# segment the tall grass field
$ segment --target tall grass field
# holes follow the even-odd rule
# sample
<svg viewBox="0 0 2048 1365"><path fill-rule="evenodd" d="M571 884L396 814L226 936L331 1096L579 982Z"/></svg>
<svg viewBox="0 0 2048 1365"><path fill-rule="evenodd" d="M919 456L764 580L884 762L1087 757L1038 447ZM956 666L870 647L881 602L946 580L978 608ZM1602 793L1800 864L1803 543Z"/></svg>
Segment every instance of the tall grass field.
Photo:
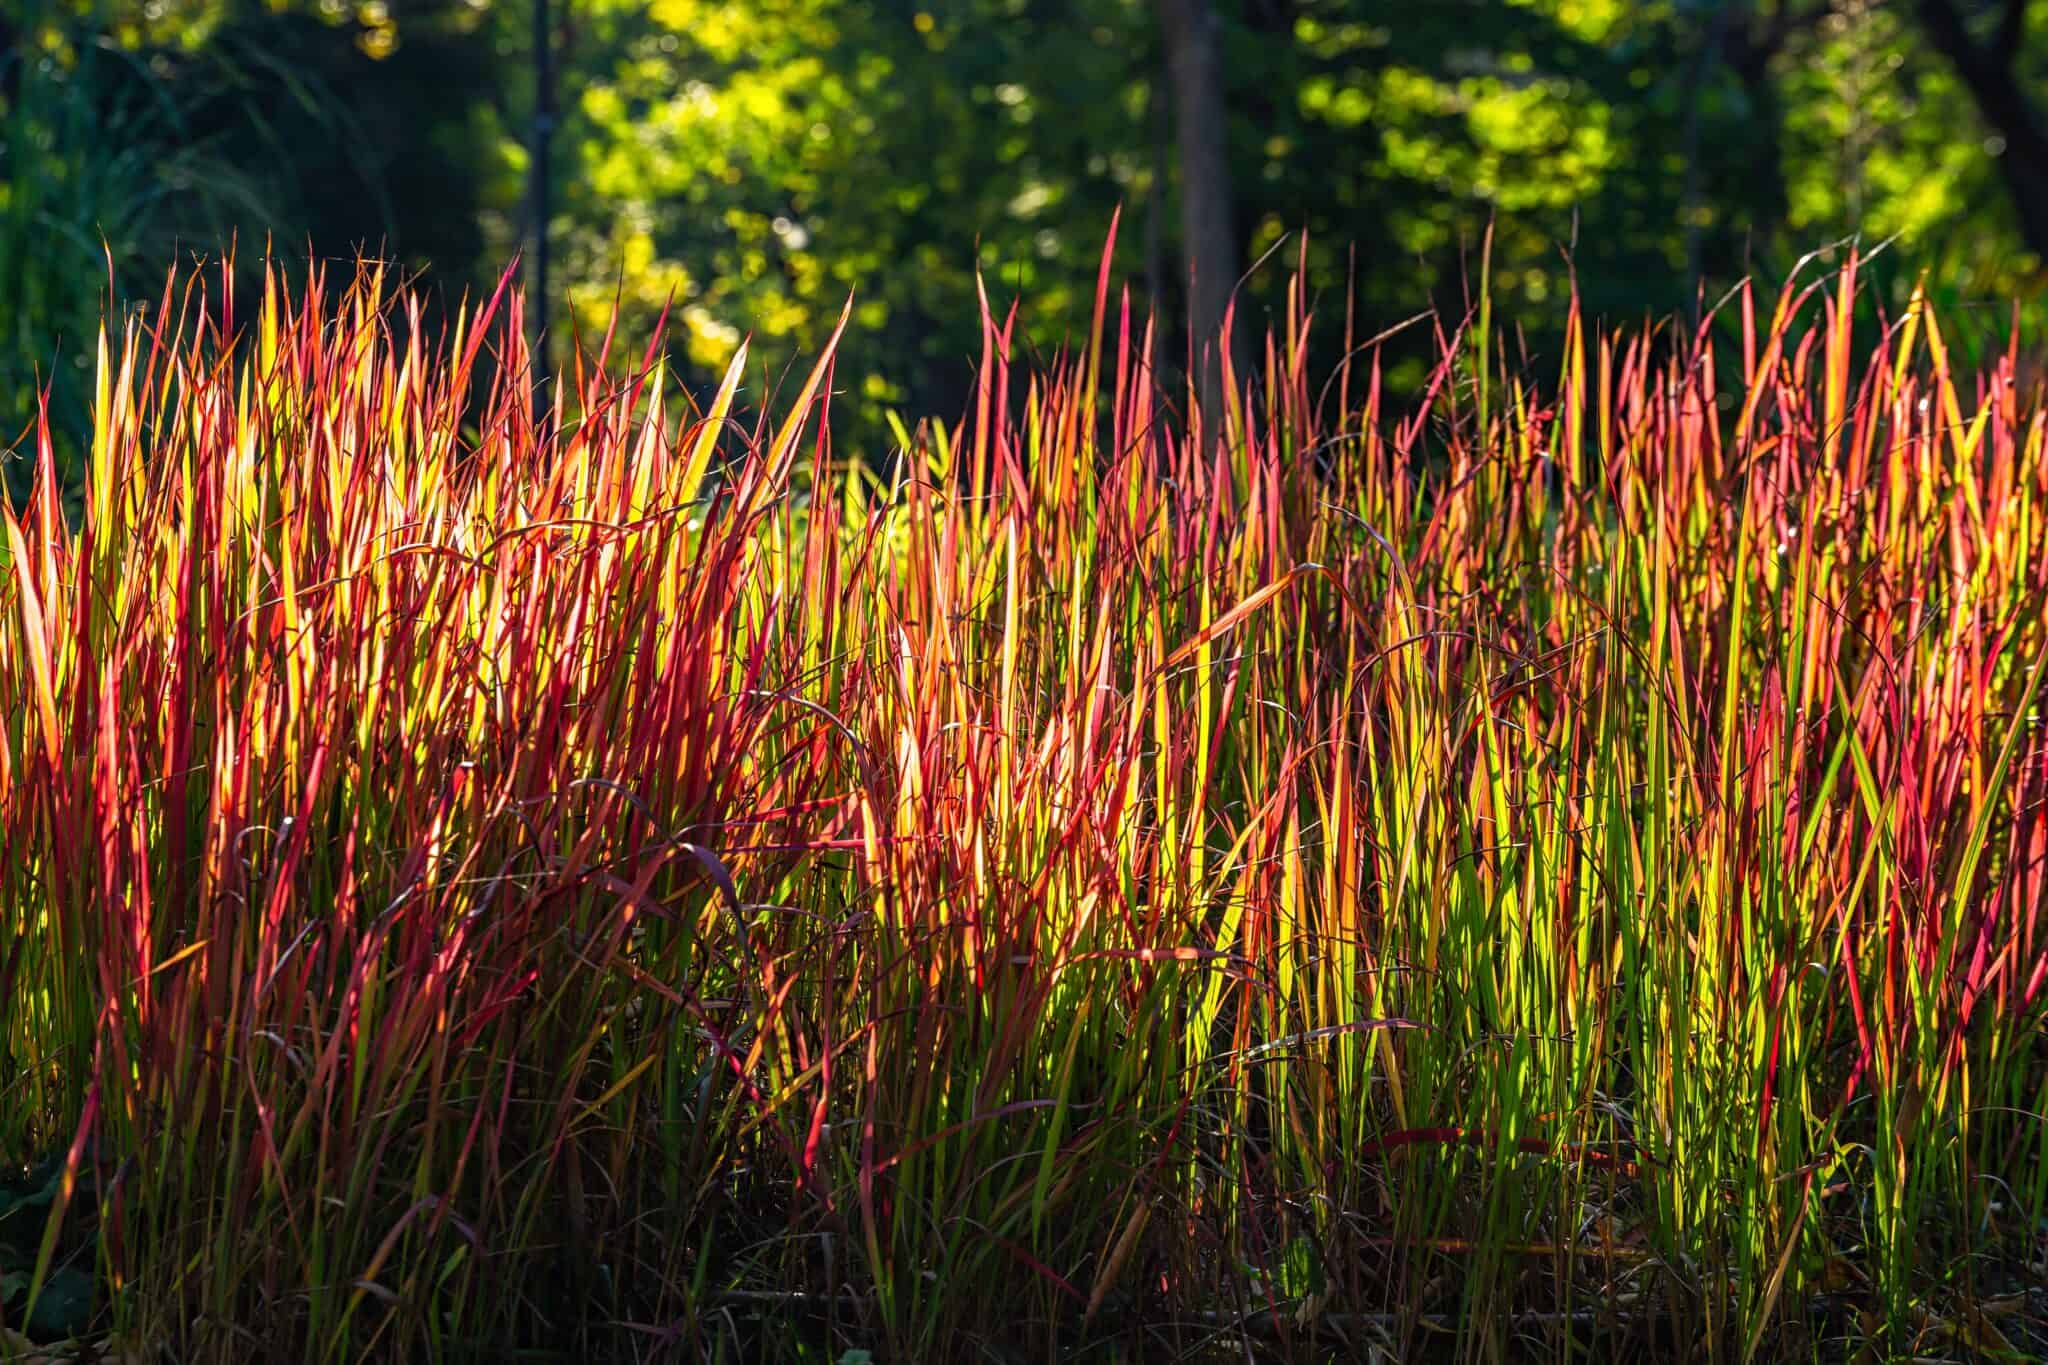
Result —
<svg viewBox="0 0 2048 1365"><path fill-rule="evenodd" d="M1210 410L1156 379L1157 343L1104 264L1094 332L1062 355L1028 358L1010 319L985 311L977 389L960 420L907 427L886 460L834 450L833 350L774 385L740 356L708 399L598 338L537 391L510 288L441 329L375 269L239 298L222 274L189 275L101 342L89 464L67 517L46 429L28 441L39 489L0 530L0 1357L123 1361L2028 1360L2048 1350L2048 924L2048 407L2019 342L1972 372L1922 296L1888 309L1851 255L1778 291L1743 287L1703 321L1613 332L1571 313L1561 356L1511 360L1490 310L1439 320L1420 396L1392 398L1381 350L1298 289L1264 337L1242 326Z"/></svg>

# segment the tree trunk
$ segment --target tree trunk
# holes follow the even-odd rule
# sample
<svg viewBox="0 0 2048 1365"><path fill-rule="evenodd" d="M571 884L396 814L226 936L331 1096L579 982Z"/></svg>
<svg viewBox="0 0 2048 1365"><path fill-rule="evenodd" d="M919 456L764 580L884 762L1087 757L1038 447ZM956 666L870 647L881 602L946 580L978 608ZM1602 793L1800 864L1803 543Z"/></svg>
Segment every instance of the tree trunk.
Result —
<svg viewBox="0 0 2048 1365"><path fill-rule="evenodd" d="M2024 240L2031 251L2048 262L2048 130L2044 130L2043 115L2020 84L2014 63L2024 43L2025 0L2007 0L1998 33L1986 42L1973 36L1954 0L1919 0L1918 14L1932 44L1946 58L1970 94L1983 120L2005 145L1997 161L2018 216Z"/></svg>
<svg viewBox="0 0 2048 1365"><path fill-rule="evenodd" d="M1208 0L1156 0L1174 106L1177 134L1184 265L1189 276L1188 319L1199 403L1211 438L1216 434L1221 409L1220 336L1224 315L1239 272L1232 220L1226 113L1217 37L1218 22Z"/></svg>
<svg viewBox="0 0 2048 1365"><path fill-rule="evenodd" d="M551 149L555 118L554 33L549 0L532 0L532 26L535 108L530 152L529 181L532 245L527 305L531 334L530 347L531 379L536 398L536 420L547 370L546 357L549 292L551 194Z"/></svg>

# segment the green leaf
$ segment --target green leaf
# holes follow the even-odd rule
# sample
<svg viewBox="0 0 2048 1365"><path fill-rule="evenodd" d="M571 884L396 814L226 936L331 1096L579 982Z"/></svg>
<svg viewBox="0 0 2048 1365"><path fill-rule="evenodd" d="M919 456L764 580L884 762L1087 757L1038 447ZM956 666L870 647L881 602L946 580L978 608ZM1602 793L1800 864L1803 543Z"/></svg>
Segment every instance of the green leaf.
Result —
<svg viewBox="0 0 2048 1365"><path fill-rule="evenodd" d="M58 1158L44 1162L22 1176L0 1180L0 1247L26 1251L33 1250L39 1240L61 1181L63 1162Z"/></svg>
<svg viewBox="0 0 2048 1365"><path fill-rule="evenodd" d="M1282 1265L1282 1294L1290 1299L1327 1293L1327 1280L1316 1244L1306 1236L1298 1236L1287 1246Z"/></svg>
<svg viewBox="0 0 2048 1365"><path fill-rule="evenodd" d="M32 1337L44 1340L72 1338L83 1334L90 1321L94 1299L94 1284L90 1275L83 1271L67 1267L53 1271L44 1285L27 1322L27 1330Z"/></svg>

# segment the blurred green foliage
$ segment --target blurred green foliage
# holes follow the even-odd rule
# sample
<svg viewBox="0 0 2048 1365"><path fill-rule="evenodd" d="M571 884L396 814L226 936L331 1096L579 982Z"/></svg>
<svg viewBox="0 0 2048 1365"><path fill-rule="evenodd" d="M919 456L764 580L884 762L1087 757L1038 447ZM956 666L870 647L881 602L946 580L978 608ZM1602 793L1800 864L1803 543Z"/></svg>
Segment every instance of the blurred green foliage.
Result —
<svg viewBox="0 0 2048 1365"><path fill-rule="evenodd" d="M1369 328L1433 304L1460 311L1482 233L1492 224L1496 315L1524 320L1534 350L1574 278L1589 312L1624 317L1687 308L1748 272L1776 275L1812 246L1849 235L1896 240L1883 267L1899 290L1924 266L1952 308L1984 303L1985 338L2003 334L2016 298L2040 316L2041 265L2006 194L2002 145L1909 4L1864 0L1452 0L1400 6L1356 0L1216 0L1243 264L1305 228L1310 272L1332 321L1348 288ZM978 342L977 272L999 310L1021 298L1024 344L1051 348L1084 326L1103 231L1121 205L1120 270L1164 309L1170 358L1180 292L1172 131L1155 10L1148 0L553 0L559 83L550 238L555 248L554 355L603 326L616 299L632 343L672 304L671 356L687 384L707 385L745 334L766 383L821 340L850 293L856 309L840 372L846 434L879 442L884 410L955 415ZM524 0L31 0L25 17L0 24L0 137L0 419L19 432L39 376L51 382L60 428L83 412L76 374L106 287L138 297L175 254L273 238L282 255L379 251L424 272L448 301L486 286L529 236L528 151L533 109L531 9ZM2024 88L2048 90L2048 0L2027 0L2013 72ZM2004 5L1950 0L1978 30Z"/></svg>
<svg viewBox="0 0 2048 1365"><path fill-rule="evenodd" d="M170 53L157 63L105 30L100 14L42 0L33 0L18 20L0 25L0 180L0 450L17 444L33 429L39 392L47 391L59 429L73 434L82 426L93 341L108 285L124 291L146 288L186 235L214 240L238 218L270 219L266 179L245 175L192 134L186 115L215 93L211 81L175 82L167 78ZM6 487L18 495L26 481L25 461L8 462Z"/></svg>

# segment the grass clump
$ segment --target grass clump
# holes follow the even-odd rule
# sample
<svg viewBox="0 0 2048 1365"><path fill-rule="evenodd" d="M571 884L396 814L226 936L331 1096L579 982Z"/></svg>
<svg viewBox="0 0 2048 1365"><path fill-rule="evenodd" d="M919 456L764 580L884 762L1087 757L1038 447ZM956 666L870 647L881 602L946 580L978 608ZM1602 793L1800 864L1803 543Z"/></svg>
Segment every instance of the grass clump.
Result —
<svg viewBox="0 0 2048 1365"><path fill-rule="evenodd" d="M7 1328L64 1276L70 1321L168 1359L609 1359L1322 1358L1334 1352L1834 1358L2031 1351L2043 1261L2048 740L2040 721L2048 576L2048 412L2010 354L1981 376L1958 373L1922 300L1873 328L1856 262L1771 300L1744 288L1700 331L1606 334L1573 319L1554 375L1512 373L1479 327L1443 325L1425 393L1392 403L1372 343L1317 362L1302 295L1208 414L1155 382L1150 334L1103 278L1087 346L1024 372L993 316L966 419L918 427L886 470L836 458L831 442L831 352L765 416L743 417L744 354L701 406L599 347L536 409L516 295L501 295L438 338L378 272L249 301L188 285L102 347L81 525L45 494L5 519L0 568L0 1147L38 1211L0 1226Z"/></svg>

